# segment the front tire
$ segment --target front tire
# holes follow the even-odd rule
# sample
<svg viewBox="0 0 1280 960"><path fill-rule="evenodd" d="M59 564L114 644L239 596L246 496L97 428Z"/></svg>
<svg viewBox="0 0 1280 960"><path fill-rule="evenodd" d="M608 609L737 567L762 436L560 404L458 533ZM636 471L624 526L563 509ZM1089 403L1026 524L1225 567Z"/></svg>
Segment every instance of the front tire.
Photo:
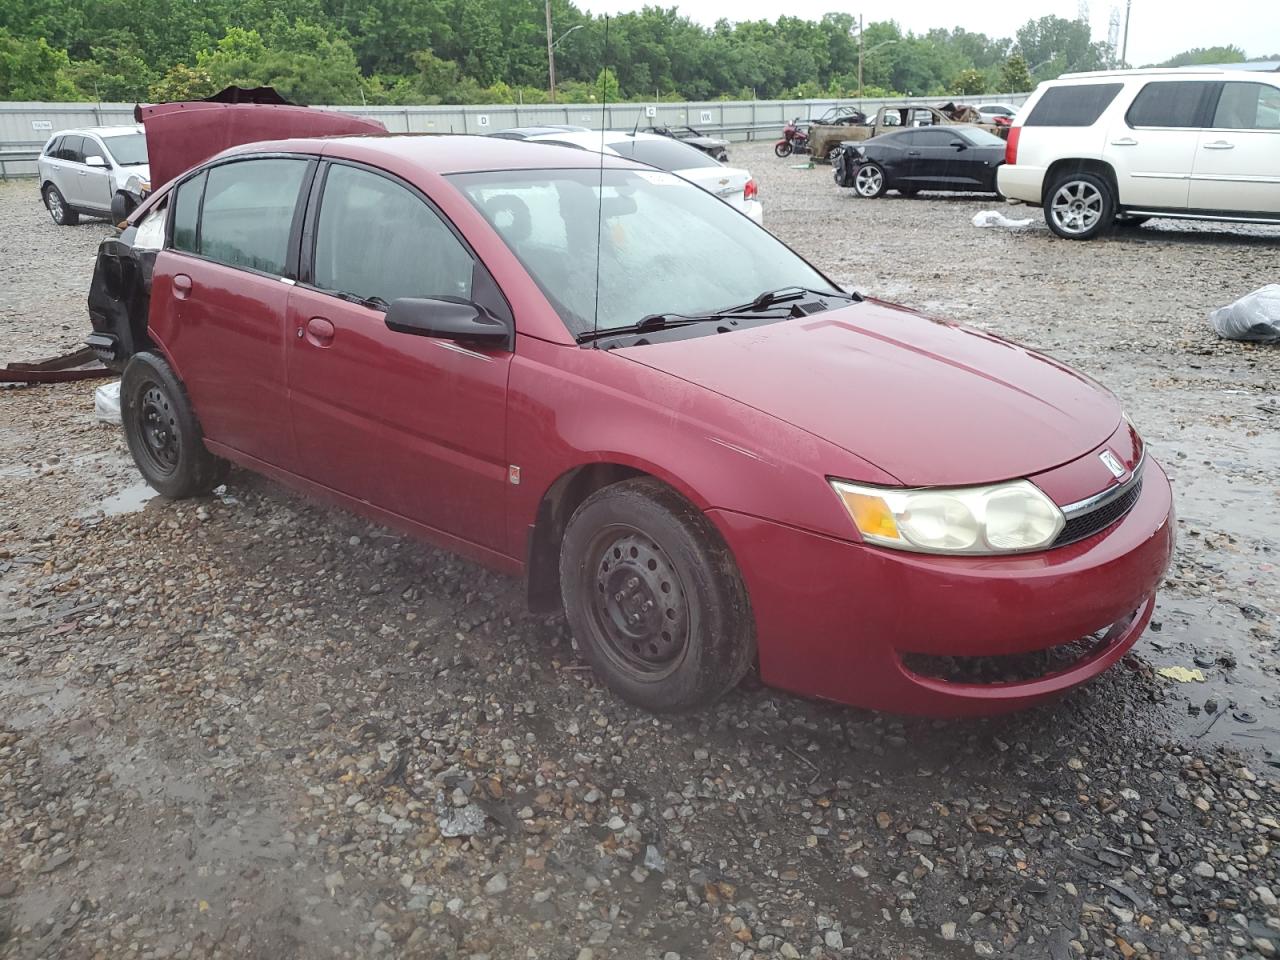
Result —
<svg viewBox="0 0 1280 960"><path fill-rule="evenodd" d="M779 158L786 158L792 155L793 149L791 142L784 141L776 144L774 148L775 155Z"/></svg>
<svg viewBox="0 0 1280 960"><path fill-rule="evenodd" d="M712 704L740 681L755 657L755 628L744 584L728 548L703 514L668 487L653 478L639 478L603 487L585 500L570 518L561 546L560 568L562 597L567 618L583 656L611 690L632 703L657 713L685 712Z"/></svg>
<svg viewBox="0 0 1280 960"><path fill-rule="evenodd" d="M225 480L229 470L228 462L215 456L205 447L203 433L184 387L162 357L149 351L132 356L124 369L121 387L121 415L128 445L135 462L147 483L160 494L172 500L206 495Z"/></svg>
<svg viewBox="0 0 1280 960"><path fill-rule="evenodd" d="M1115 202L1112 190L1105 180L1095 174L1082 172L1063 175L1050 188L1044 208L1046 223L1054 233L1065 239L1086 240L1099 236L1110 230L1115 221Z"/></svg>
<svg viewBox="0 0 1280 960"><path fill-rule="evenodd" d="M868 199L881 197L887 189L887 179L883 170L877 163L868 162L859 166L854 175L854 189L859 196Z"/></svg>
<svg viewBox="0 0 1280 960"><path fill-rule="evenodd" d="M118 191L113 196L111 203L111 214L112 222L118 226L128 218L138 205L133 196L123 191Z"/></svg>
<svg viewBox="0 0 1280 960"><path fill-rule="evenodd" d="M68 206L65 199L56 186L49 184L45 189L44 195L47 208L53 221L60 226L73 226L79 224L79 214Z"/></svg>

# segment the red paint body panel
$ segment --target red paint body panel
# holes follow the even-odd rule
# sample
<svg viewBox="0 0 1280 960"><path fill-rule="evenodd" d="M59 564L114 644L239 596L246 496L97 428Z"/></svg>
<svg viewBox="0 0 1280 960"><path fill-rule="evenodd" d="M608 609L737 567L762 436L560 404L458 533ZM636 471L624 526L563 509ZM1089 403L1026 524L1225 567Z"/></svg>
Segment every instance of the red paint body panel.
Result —
<svg viewBox="0 0 1280 960"><path fill-rule="evenodd" d="M713 510L710 515L727 540L744 574L756 620L762 678L771 685L839 701L898 712L943 715L987 713L1031 705L1096 676L1133 644L1149 617L1148 606L1170 560L1174 538L1171 493L1162 469L1151 461L1139 502L1120 522L1107 531L1067 547L1025 556L972 558L919 555L851 544L753 517ZM1022 652L1064 644L1137 613L1141 615L1100 660L1085 663L1055 682L984 686L923 682L902 665L901 654L985 655Z"/></svg>
<svg viewBox="0 0 1280 960"><path fill-rule="evenodd" d="M368 163L409 182L428 195L493 275L515 318L512 352L390 332L379 312L312 290L167 251L157 256L151 308L152 334L184 380L215 452L406 531L510 572L522 570L540 505L557 480L586 464L617 463L661 478L708 515L741 567L757 624L761 668L766 681L795 691L898 712L965 714L1010 709L1043 699L1095 676L1122 655L1143 629L1173 545L1171 493L1163 471L1148 457L1142 495L1119 523L1083 541L1041 553L998 557L943 557L867 547L828 483L829 476L882 485L964 485L1028 476L1062 506L1089 498L1118 482L1097 456L1108 448L1131 473L1143 455L1113 396L1081 375L1013 343L870 301L810 317L727 334L614 350L582 349L509 249L444 175L453 170L597 166L600 158L571 149L484 138L409 137L270 142L229 151L310 153ZM902 653L997 654L1054 647L1118 622L1109 644L1065 673L1011 686L965 687L915 676L902 665ZM173 296L178 273L193 281L183 300Z"/></svg>
<svg viewBox="0 0 1280 960"><path fill-rule="evenodd" d="M300 106L245 103L234 104L193 101L168 103L144 106L139 111L146 135L152 187L156 189L168 183L188 169L233 146L284 137L311 137L386 133L385 127L378 122L333 111L324 111Z"/></svg>

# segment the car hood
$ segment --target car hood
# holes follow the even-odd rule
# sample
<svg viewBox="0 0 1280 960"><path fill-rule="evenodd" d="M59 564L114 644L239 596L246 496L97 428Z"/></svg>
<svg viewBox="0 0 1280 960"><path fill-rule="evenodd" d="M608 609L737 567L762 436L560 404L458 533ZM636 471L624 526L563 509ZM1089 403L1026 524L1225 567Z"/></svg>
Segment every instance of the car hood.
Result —
<svg viewBox="0 0 1280 960"><path fill-rule="evenodd" d="M1105 442L1116 430L1123 414L1116 398L1092 380L1044 356L981 332L928 318L906 309L870 300L807 317L730 333L614 350L637 363L693 383L754 408L841 447L911 486L982 484L1033 475L1078 458Z"/></svg>

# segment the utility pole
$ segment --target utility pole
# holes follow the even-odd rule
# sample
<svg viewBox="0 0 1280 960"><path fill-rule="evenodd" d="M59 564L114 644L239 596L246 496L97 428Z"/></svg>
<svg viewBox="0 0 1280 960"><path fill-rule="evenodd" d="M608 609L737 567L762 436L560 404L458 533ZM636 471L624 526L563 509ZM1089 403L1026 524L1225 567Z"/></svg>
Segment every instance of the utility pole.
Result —
<svg viewBox="0 0 1280 960"><path fill-rule="evenodd" d="M545 8L546 33L549 73L549 95L551 104L556 102L556 83L552 27L551 10L551 0L546 0Z"/></svg>
<svg viewBox="0 0 1280 960"><path fill-rule="evenodd" d="M858 65L858 95L860 102L863 97L863 48L864 44L863 35L863 16L860 12L859 17L859 33L858 38L859 42Z"/></svg>
<svg viewBox="0 0 1280 960"><path fill-rule="evenodd" d="M1125 19L1121 55L1121 67L1127 67L1127 43L1129 28L1129 17L1131 4L1131 0L1126 0Z"/></svg>

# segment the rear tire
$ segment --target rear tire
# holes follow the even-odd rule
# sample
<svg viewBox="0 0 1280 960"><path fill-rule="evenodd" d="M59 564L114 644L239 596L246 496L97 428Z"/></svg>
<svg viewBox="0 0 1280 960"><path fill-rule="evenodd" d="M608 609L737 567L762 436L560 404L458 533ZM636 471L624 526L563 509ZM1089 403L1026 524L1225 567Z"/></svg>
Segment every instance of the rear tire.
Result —
<svg viewBox="0 0 1280 960"><path fill-rule="evenodd" d="M710 705L735 686L747 671L755 657L755 628L745 588L733 558L718 533L702 513L660 481L645 477L606 486L585 499L570 519L560 549L561 592L566 615L581 652L601 680L619 696L652 712L677 713Z"/></svg>
<svg viewBox="0 0 1280 960"><path fill-rule="evenodd" d="M226 480L230 464L209 452L204 443L204 436L185 389L164 359L155 353L141 352L130 358L123 373L120 396L122 422L131 454L144 478L151 487L167 498L179 499L206 495Z"/></svg>
<svg viewBox="0 0 1280 960"><path fill-rule="evenodd" d="M1054 233L1065 239L1088 240L1102 235L1111 229L1115 220L1115 201L1111 187L1104 179L1092 173L1082 172L1063 175L1047 190L1044 211L1046 223Z"/></svg>
<svg viewBox="0 0 1280 960"><path fill-rule="evenodd" d="M56 186L50 184L45 187L44 196L46 206L55 224L62 226L73 226L79 224L79 213L68 206L65 199Z"/></svg>

